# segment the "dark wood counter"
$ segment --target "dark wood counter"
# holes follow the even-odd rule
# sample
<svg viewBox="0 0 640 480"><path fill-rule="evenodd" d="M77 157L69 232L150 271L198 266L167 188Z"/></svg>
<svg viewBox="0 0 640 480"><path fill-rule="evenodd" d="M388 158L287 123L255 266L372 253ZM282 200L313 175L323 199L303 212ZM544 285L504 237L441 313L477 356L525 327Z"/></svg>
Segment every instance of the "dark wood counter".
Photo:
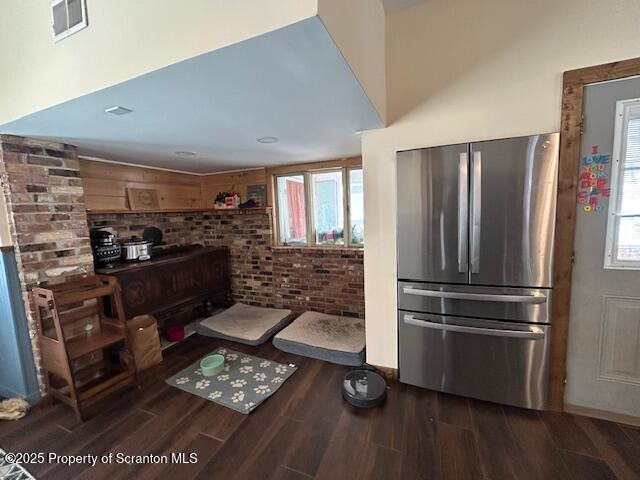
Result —
<svg viewBox="0 0 640 480"><path fill-rule="evenodd" d="M111 267L96 268L95 272L99 274L113 274L136 269L163 264L183 261L185 257L205 255L215 251L227 251L226 247L206 247L196 245L192 246L178 247L163 250L158 250L154 249L153 255L151 259L146 261L136 261L119 263Z"/></svg>
<svg viewBox="0 0 640 480"><path fill-rule="evenodd" d="M121 288L126 317L130 319L136 315L151 314L158 318L161 330L165 329L168 325L187 321L183 312L197 306L206 308L208 302L218 306L228 306L230 297L229 262L229 253L227 248L194 246L158 254L149 261L124 263L113 267L96 269L96 273L118 277Z"/></svg>

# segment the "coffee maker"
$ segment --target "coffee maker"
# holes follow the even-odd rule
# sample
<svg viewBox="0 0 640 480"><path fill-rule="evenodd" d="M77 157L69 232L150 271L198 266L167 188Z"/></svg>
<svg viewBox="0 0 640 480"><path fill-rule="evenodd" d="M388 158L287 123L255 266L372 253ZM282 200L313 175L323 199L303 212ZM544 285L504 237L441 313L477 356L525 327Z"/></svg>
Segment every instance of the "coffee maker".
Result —
<svg viewBox="0 0 640 480"><path fill-rule="evenodd" d="M122 252L121 247L116 234L109 230L105 229L92 229L90 232L90 237L94 260L96 267L107 267L119 262Z"/></svg>

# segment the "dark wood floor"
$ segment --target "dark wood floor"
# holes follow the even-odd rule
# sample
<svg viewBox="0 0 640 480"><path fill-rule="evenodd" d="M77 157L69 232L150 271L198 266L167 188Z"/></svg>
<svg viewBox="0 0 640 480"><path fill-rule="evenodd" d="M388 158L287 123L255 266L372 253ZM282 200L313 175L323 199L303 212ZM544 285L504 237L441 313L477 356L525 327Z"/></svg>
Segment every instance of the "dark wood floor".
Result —
<svg viewBox="0 0 640 480"><path fill-rule="evenodd" d="M567 414L529 411L451 396L390 382L386 405L377 409L355 410L341 400L340 382L348 368L282 353L269 344L254 348L194 336L167 352L164 363L144 373L142 390L132 388L96 406L97 414L83 424L77 424L69 408L57 405L33 410L24 420L0 423L0 446L10 452L56 452L60 454L104 454L110 452L140 455L151 453L186 452L199 454L196 465L100 465L93 468L85 466L29 465L28 469L38 478L127 479L131 478L274 479L305 480L311 479L577 479L640 479L640 429ZM220 345L278 361L297 364L299 369L276 394L247 416L166 385L163 380Z"/></svg>

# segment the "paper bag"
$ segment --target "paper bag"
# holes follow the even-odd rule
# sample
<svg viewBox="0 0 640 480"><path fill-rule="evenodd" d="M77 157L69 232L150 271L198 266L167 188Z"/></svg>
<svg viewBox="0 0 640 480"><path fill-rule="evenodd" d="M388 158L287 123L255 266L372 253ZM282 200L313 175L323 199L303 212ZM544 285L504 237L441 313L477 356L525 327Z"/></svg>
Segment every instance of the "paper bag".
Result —
<svg viewBox="0 0 640 480"><path fill-rule="evenodd" d="M162 360L162 355L159 336L157 328L157 321L152 315L140 315L127 322L127 327L129 332L130 340L136 365L138 371L144 370L161 362Z"/></svg>

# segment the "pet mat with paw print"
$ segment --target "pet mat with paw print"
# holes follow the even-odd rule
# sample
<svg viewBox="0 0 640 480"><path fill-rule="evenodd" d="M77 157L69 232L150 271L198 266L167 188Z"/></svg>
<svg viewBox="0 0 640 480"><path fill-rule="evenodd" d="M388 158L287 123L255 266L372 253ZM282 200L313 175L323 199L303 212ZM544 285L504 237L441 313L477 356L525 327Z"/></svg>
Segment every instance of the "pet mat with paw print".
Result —
<svg viewBox="0 0 640 480"><path fill-rule="evenodd" d="M224 348L219 348L209 354L221 354L225 356L225 363L224 370L220 373L211 377L202 376L199 360L166 380L168 384L175 387L245 414L249 413L275 392L296 370L296 366L292 364L284 364L261 358Z"/></svg>

